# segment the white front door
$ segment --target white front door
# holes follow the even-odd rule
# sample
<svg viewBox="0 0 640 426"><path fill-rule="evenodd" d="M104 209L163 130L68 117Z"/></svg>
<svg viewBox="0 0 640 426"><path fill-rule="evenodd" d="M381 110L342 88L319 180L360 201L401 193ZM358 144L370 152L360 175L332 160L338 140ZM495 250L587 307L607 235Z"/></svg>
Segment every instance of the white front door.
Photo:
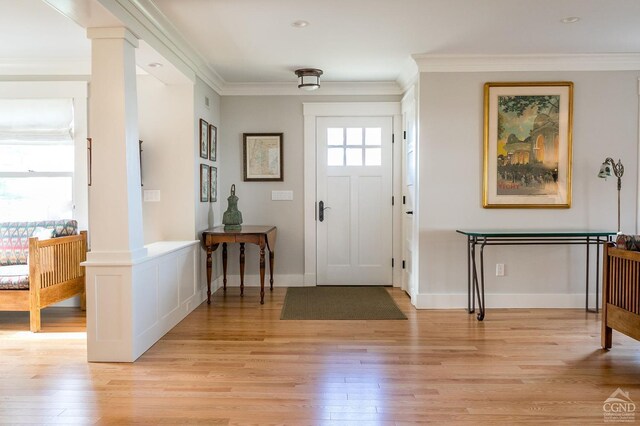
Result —
<svg viewBox="0 0 640 426"><path fill-rule="evenodd" d="M317 212L317 285L392 285L392 117L319 117L317 123L317 166Z"/></svg>

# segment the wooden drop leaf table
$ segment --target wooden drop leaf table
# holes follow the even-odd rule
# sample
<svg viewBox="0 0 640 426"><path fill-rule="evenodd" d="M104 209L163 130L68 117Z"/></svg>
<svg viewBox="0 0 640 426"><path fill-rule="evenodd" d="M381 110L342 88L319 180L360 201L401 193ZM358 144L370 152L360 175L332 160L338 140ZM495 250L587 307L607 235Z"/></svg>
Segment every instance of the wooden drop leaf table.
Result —
<svg viewBox="0 0 640 426"><path fill-rule="evenodd" d="M240 243L240 288L241 296L243 295L244 287L245 243L250 243L258 245L260 249L260 303L264 304L265 255L265 248L269 250L270 289L273 290L273 284L274 252L276 240L277 230L276 226L267 226L243 225L240 230L225 230L224 226L220 226L208 229L202 232L201 240L204 248L207 254L206 260L207 276L207 303L211 304L212 254L222 243L223 277L223 284L224 290L226 293L227 275L227 243Z"/></svg>

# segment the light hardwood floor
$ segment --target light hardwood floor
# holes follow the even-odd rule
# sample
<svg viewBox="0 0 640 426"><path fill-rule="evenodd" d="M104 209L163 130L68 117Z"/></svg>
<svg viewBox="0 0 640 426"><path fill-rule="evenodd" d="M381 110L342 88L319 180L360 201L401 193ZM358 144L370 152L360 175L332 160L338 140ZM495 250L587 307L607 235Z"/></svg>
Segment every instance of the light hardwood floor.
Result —
<svg viewBox="0 0 640 426"><path fill-rule="evenodd" d="M285 288L266 293L264 306L259 306L257 289L249 287L241 300L237 288L230 288L226 297L218 290L211 306L203 304L133 364L86 363L84 319L80 310L69 308L51 308L43 311L42 334L29 333L28 313L0 312L0 424L122 424L321 425L486 424L603 424L603 401L620 386L637 404L636 422L640 423L640 343L615 332L612 351L600 350L600 316L579 310L488 310L484 323L462 311L414 311L402 290L388 289L409 321L279 321Z"/></svg>

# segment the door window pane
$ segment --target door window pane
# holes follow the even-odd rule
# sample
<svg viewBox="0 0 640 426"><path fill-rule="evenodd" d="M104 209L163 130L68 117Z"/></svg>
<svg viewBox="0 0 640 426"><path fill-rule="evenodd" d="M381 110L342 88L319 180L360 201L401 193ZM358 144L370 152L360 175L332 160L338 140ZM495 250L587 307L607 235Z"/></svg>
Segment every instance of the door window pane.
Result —
<svg viewBox="0 0 640 426"><path fill-rule="evenodd" d="M344 166L344 148L328 148L328 155L327 162L328 166Z"/></svg>
<svg viewBox="0 0 640 426"><path fill-rule="evenodd" d="M362 142L363 134L363 129L361 128L348 128L346 129L347 137L347 145L362 145L363 141Z"/></svg>
<svg viewBox="0 0 640 426"><path fill-rule="evenodd" d="M365 165L368 166L381 166L381 148L367 148L365 151Z"/></svg>
<svg viewBox="0 0 640 426"><path fill-rule="evenodd" d="M327 131L327 141L328 145L343 145L344 143L344 129L342 128L328 128Z"/></svg>
<svg viewBox="0 0 640 426"><path fill-rule="evenodd" d="M374 145L380 146L381 144L381 128L366 128L365 131L365 145Z"/></svg>
<svg viewBox="0 0 640 426"><path fill-rule="evenodd" d="M362 166L362 148L347 148L346 155L346 165L349 166Z"/></svg>

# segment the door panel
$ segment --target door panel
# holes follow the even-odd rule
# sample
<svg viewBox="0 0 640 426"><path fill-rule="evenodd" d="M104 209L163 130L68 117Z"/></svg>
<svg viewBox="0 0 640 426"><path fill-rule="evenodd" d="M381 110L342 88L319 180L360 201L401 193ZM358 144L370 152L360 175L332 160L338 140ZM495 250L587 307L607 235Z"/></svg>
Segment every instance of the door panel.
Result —
<svg viewBox="0 0 640 426"><path fill-rule="evenodd" d="M334 265L347 265L351 264L350 248L350 221L329 220L333 217L351 217L350 186L350 178L347 176L332 176L327 178L328 187L332 189L328 192L326 204L330 208L325 211L325 217L324 221L327 235L327 263Z"/></svg>
<svg viewBox="0 0 640 426"><path fill-rule="evenodd" d="M317 134L317 203L323 201L326 207L323 222L317 221L317 284L322 285L390 285L392 281L391 259L392 247L392 151L391 147L392 117L318 117Z"/></svg>
<svg viewBox="0 0 640 426"><path fill-rule="evenodd" d="M415 214L410 214L407 212L414 212L415 206L415 198L416 160L415 156L416 152L415 148L416 138L415 113L415 104L413 101L406 104L403 114L403 126L405 130L405 138L403 141L402 187L403 197L403 211L402 224L403 236L402 241L403 259L404 267L402 273L402 288L409 293L413 300L417 294L417 287L412 275L414 262L415 232Z"/></svg>

